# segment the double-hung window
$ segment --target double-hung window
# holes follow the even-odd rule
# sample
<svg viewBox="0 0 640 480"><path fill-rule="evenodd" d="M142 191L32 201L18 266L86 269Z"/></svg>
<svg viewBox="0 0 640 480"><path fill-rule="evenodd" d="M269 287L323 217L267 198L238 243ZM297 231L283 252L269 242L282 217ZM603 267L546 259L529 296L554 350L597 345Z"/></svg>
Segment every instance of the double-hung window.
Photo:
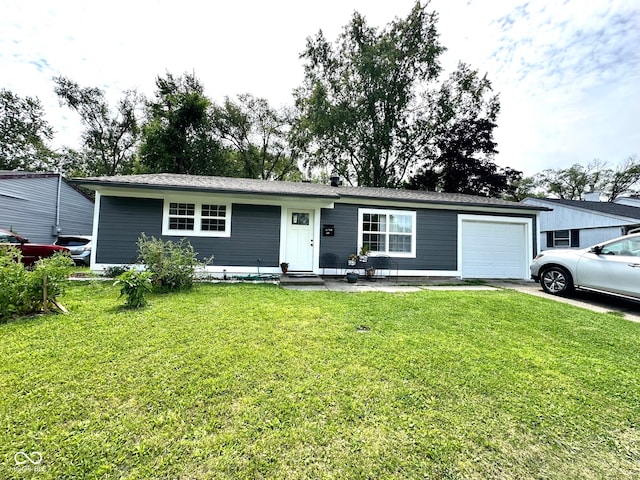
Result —
<svg viewBox="0 0 640 480"><path fill-rule="evenodd" d="M203 201L165 200L163 216L163 235L202 236L223 237L230 236L231 204Z"/></svg>
<svg viewBox="0 0 640 480"><path fill-rule="evenodd" d="M372 255L381 254L397 257L416 257L416 211L367 209L359 209L359 236L358 249L366 245Z"/></svg>
<svg viewBox="0 0 640 480"><path fill-rule="evenodd" d="M554 248L565 248L570 247L572 248L579 247L580 243L580 230L557 230L547 232L547 247Z"/></svg>

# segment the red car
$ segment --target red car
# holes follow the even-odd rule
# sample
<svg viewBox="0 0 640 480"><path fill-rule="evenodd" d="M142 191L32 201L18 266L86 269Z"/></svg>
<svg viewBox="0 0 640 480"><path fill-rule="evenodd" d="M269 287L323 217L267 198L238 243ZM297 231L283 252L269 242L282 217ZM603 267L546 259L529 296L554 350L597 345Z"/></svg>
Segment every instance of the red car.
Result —
<svg viewBox="0 0 640 480"><path fill-rule="evenodd" d="M23 256L22 261L25 265L31 265L41 258L45 258L51 256L55 253L60 251L65 252L69 252L69 249L60 246L30 243L28 239L22 237L12 232L6 230L0 229L0 248L6 246L11 246L20 250Z"/></svg>

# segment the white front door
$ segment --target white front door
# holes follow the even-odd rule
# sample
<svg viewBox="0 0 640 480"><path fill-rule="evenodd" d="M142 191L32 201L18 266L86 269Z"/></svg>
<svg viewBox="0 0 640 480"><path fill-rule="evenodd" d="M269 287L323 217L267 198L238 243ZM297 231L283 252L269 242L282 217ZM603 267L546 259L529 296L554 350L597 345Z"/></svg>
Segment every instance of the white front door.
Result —
<svg viewBox="0 0 640 480"><path fill-rule="evenodd" d="M310 271L313 269L314 235L314 211L302 209L288 209L287 227L286 234L286 253L284 261L289 263L289 269L295 271Z"/></svg>

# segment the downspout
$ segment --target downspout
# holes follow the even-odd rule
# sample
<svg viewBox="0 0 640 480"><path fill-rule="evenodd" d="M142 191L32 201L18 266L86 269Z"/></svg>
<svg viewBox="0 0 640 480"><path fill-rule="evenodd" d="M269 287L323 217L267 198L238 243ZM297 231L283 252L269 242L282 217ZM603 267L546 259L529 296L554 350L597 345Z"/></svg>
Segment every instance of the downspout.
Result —
<svg viewBox="0 0 640 480"><path fill-rule="evenodd" d="M52 235L57 237L60 232L60 207L61 195L62 173L59 171L58 176L57 192L56 205L55 220L55 224L53 228Z"/></svg>

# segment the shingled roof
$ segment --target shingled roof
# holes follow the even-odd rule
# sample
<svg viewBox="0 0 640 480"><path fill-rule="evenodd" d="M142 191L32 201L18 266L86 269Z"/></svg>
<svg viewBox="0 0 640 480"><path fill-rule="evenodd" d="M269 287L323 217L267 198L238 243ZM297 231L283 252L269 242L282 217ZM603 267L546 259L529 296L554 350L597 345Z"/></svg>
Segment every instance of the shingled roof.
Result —
<svg viewBox="0 0 640 480"><path fill-rule="evenodd" d="M610 202L588 201L559 199L539 198L532 199L534 200L580 209L595 212L640 220L640 208L637 207Z"/></svg>
<svg viewBox="0 0 640 480"><path fill-rule="evenodd" d="M261 180L255 179L159 173L161 174L149 174L76 178L71 181L77 184L92 189L99 187L136 188L151 189L267 195L309 197L332 199L371 199L402 202L482 206L529 210L545 210L545 207L534 207L500 199L479 196L398 189L342 186L338 187L316 183Z"/></svg>

